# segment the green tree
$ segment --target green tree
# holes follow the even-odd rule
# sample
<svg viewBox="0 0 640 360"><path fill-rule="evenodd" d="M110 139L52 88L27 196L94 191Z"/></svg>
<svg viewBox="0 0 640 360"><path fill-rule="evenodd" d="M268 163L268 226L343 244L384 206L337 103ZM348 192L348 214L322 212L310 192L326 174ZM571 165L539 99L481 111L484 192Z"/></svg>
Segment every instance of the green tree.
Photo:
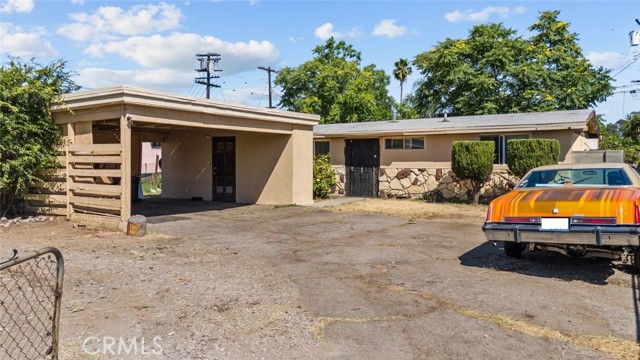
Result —
<svg viewBox="0 0 640 360"><path fill-rule="evenodd" d="M615 123L609 123L604 126L604 121L599 114L598 121L601 132L601 136L599 148L603 150L624 150L624 161L631 164L640 165L640 112L632 112L623 119L619 120Z"/></svg>
<svg viewBox="0 0 640 360"><path fill-rule="evenodd" d="M433 49L417 55L414 64L424 78L416 82L414 104L421 115L430 117L446 112L453 115L488 114L514 111L514 100L512 96L516 88L513 82L512 69L521 59L520 55L524 47L524 40L516 36L515 30L505 28L500 24L484 24L473 27L468 39L446 39Z"/></svg>
<svg viewBox="0 0 640 360"><path fill-rule="evenodd" d="M525 60L517 69L518 82L523 90L522 107L528 108L532 111L565 110L587 108L605 100L609 95L613 94L613 88L609 71L601 67L595 69L583 54L578 42L578 34L569 31L569 23L557 19L560 11L544 11L540 15L538 20L528 29L536 34L528 40L525 56Z"/></svg>
<svg viewBox="0 0 640 360"><path fill-rule="evenodd" d="M433 116L446 112L452 115L466 115L542 111L586 108L604 100L613 93L609 71L602 68L594 68L584 56L577 42L577 34L569 32L569 24L558 19L559 11L547 11L541 13L538 21L529 28L535 34L527 40L517 35L516 31L504 27L500 24L484 24L473 27L467 39L446 39L431 50L417 55L413 63L423 77L416 82L413 103L421 116Z"/></svg>
<svg viewBox="0 0 640 360"><path fill-rule="evenodd" d="M295 68L291 67L286 67L280 70L275 78L274 83L282 88L283 93L279 105L289 110L320 115L322 123L356 122L389 119L391 118L394 101L387 90L390 80L383 70L376 69L374 65L361 66L361 53L343 41L336 41L332 37L324 44L314 48L315 57Z"/></svg>
<svg viewBox="0 0 640 360"><path fill-rule="evenodd" d="M394 107L396 115L396 119L400 120L401 119L413 119L418 117L418 115L414 107L410 105L410 103L406 101L404 102L395 104Z"/></svg>
<svg viewBox="0 0 640 360"><path fill-rule="evenodd" d="M406 81L409 76L412 72L412 69L407 59L400 59L394 63L395 68L394 69L393 74L396 80L400 81L400 103L404 102L403 101L403 85Z"/></svg>
<svg viewBox="0 0 640 360"><path fill-rule="evenodd" d="M479 201L480 191L493 171L495 142L491 141L454 141L452 151L452 170L460 180L469 180L472 185L473 195L472 193L473 201L476 205Z"/></svg>
<svg viewBox="0 0 640 360"><path fill-rule="evenodd" d="M20 211L20 200L26 191L29 183L37 179L37 173L42 170L53 167L57 164L55 147L61 143L61 130L53 121L50 111L51 102L58 99L61 94L77 90L81 88L71 79L72 73L66 70L66 60L57 60L43 66L34 60L28 61L13 57L0 67L0 215L13 214Z"/></svg>

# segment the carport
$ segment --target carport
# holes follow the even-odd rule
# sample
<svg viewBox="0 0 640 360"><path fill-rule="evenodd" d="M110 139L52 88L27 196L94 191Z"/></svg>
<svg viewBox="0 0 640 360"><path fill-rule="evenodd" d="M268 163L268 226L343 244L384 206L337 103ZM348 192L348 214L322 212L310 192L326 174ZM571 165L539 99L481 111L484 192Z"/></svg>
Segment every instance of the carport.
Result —
<svg viewBox="0 0 640 360"><path fill-rule="evenodd" d="M319 116L225 103L152 90L122 86L67 94L52 109L54 120L63 129L64 143L60 150L60 168L48 174L44 182L34 185L28 199L29 210L73 217L81 215L101 216L118 219L122 225L131 217L132 187L133 177L139 175L142 142L158 142L162 144L162 198L279 205L312 203L312 172L313 126L318 123Z"/></svg>

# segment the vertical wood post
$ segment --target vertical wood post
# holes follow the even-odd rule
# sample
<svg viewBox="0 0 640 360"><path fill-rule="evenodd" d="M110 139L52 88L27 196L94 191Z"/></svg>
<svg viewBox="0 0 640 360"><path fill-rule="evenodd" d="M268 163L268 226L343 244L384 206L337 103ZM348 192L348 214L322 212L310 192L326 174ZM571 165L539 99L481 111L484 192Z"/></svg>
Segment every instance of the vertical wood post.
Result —
<svg viewBox="0 0 640 360"><path fill-rule="evenodd" d="M69 146L74 143L75 134L74 123L67 123L67 137L65 140L65 157L66 155L65 164L66 188L66 202L67 216L67 220L70 220L74 212L73 207L71 203L71 197L72 179L70 175Z"/></svg>
<svg viewBox="0 0 640 360"><path fill-rule="evenodd" d="M132 177L131 164L132 166L131 154L131 122L127 120L127 116L123 115L120 119L120 136L122 160L121 171L122 178L121 179L121 223L126 224L131 215L132 183L131 175Z"/></svg>

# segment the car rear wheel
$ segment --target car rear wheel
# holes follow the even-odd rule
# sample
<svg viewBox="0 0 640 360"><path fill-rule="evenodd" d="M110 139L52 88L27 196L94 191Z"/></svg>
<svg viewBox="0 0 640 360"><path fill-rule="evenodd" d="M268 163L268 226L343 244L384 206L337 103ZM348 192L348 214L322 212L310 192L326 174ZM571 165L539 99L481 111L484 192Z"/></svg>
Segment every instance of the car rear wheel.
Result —
<svg viewBox="0 0 640 360"><path fill-rule="evenodd" d="M634 254L633 264L636 270L636 271L640 271L640 247L636 247Z"/></svg>
<svg viewBox="0 0 640 360"><path fill-rule="evenodd" d="M522 244L511 242L504 242L504 250L506 255L510 257L517 258L521 257L523 251L525 246Z"/></svg>

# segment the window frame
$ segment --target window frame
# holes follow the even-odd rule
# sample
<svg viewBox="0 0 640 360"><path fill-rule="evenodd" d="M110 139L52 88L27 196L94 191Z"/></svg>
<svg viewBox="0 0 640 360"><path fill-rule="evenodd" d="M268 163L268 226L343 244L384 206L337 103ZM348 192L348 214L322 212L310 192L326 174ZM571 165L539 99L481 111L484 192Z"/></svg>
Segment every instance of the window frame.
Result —
<svg viewBox="0 0 640 360"><path fill-rule="evenodd" d="M389 137L383 138L383 146L384 150L396 151L401 150L426 150L426 137L422 136L407 136L403 137ZM402 148L397 147L393 147L393 141L401 141L402 145ZM414 147L414 140L421 140L422 144L421 147ZM388 141L392 146L392 147L388 147Z"/></svg>
<svg viewBox="0 0 640 360"><path fill-rule="evenodd" d="M314 156L323 155L331 155L331 141L329 140L314 140L314 147L313 152ZM326 143L327 145L327 152L324 152L320 154L318 153L318 149L317 145L320 143Z"/></svg>
<svg viewBox="0 0 640 360"><path fill-rule="evenodd" d="M496 157L494 160L494 165L507 165L507 141L511 139L532 139L531 133L514 133L512 134L488 134L478 135L478 141L494 141L497 145L494 151Z"/></svg>

